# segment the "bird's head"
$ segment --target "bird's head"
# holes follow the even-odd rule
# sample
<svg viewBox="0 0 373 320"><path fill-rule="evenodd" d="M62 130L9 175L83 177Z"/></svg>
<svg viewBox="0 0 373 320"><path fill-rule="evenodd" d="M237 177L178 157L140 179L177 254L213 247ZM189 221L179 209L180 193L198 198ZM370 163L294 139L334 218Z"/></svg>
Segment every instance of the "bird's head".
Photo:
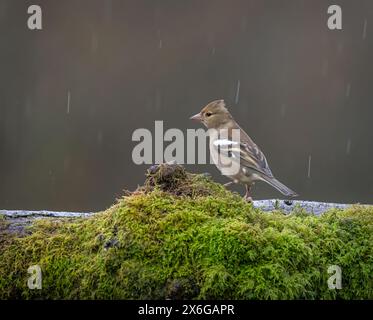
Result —
<svg viewBox="0 0 373 320"><path fill-rule="evenodd" d="M224 100L215 100L206 105L199 113L191 117L190 119L195 120L201 122L208 128L218 129L226 124L232 120L232 117L226 107Z"/></svg>

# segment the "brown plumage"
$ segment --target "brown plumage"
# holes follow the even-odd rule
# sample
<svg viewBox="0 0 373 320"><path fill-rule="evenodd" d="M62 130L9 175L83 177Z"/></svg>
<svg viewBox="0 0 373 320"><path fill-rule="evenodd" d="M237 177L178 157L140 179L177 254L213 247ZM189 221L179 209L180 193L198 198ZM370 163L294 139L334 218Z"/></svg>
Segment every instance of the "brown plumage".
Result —
<svg viewBox="0 0 373 320"><path fill-rule="evenodd" d="M239 161L239 169L237 173L227 176L236 183L243 183L246 187L246 193L245 197L248 201L252 201L250 190L255 181L265 181L286 196L297 196L297 194L276 179L272 173L265 156L259 148L241 127L237 123L227 109L224 100L215 100L206 105L201 112L190 118L202 122L208 129L223 130L227 131L227 139L221 140L217 134L210 134L210 153L213 148L219 149L219 157L226 158L235 161ZM239 142L234 140L234 128L239 132ZM214 161L219 170L223 171L220 163Z"/></svg>

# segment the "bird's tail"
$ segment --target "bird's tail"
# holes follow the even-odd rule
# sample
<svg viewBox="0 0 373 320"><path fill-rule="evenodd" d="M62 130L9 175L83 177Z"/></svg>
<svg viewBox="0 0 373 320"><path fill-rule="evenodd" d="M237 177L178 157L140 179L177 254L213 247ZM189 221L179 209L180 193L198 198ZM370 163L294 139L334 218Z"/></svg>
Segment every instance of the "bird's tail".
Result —
<svg viewBox="0 0 373 320"><path fill-rule="evenodd" d="M298 194L283 184L275 178L273 177L268 177L266 176L261 178L265 181L286 196L296 197Z"/></svg>

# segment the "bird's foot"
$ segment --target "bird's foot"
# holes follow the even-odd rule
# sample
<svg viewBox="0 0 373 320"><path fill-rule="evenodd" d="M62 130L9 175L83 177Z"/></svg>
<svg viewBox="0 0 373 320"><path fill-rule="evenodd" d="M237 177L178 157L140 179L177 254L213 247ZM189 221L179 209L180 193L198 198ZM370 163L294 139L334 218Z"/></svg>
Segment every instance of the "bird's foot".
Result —
<svg viewBox="0 0 373 320"><path fill-rule="evenodd" d="M253 201L253 200L251 196L251 186L253 185L245 185L246 191L244 198L244 200L248 202L248 203L252 203Z"/></svg>

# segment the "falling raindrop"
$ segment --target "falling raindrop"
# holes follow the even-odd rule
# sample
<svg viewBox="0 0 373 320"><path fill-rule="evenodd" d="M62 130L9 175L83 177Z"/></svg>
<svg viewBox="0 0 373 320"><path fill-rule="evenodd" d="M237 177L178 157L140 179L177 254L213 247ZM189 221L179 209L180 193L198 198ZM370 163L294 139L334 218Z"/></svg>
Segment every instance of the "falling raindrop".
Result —
<svg viewBox="0 0 373 320"><path fill-rule="evenodd" d="M6 2L2 1L0 4L0 19L1 19L6 16L7 12L7 8L8 4Z"/></svg>
<svg viewBox="0 0 373 320"><path fill-rule="evenodd" d="M241 30L246 30L247 24L247 18L245 17L244 16L241 20Z"/></svg>
<svg viewBox="0 0 373 320"><path fill-rule="evenodd" d="M71 113L70 112L70 98L71 94L70 96L70 91L68 91L67 96L67 114Z"/></svg>
<svg viewBox="0 0 373 320"><path fill-rule="evenodd" d="M159 112L161 108L161 92L158 88L156 91L155 100L155 108L157 112Z"/></svg>
<svg viewBox="0 0 373 320"><path fill-rule="evenodd" d="M25 106L24 113L26 117L30 116L32 114L32 110L31 106L30 97L27 96L25 100Z"/></svg>
<svg viewBox="0 0 373 320"><path fill-rule="evenodd" d="M329 64L328 60L324 59L326 60L323 60L322 67L322 76L326 76L328 74Z"/></svg>
<svg viewBox="0 0 373 320"><path fill-rule="evenodd" d="M211 51L212 55L214 55L216 50L214 46Z"/></svg>
<svg viewBox="0 0 373 320"><path fill-rule="evenodd" d="M311 178L311 155L309 155L308 162L308 178Z"/></svg>
<svg viewBox="0 0 373 320"><path fill-rule="evenodd" d="M112 21L112 17L113 9L112 0L106 0L105 3L105 11L104 9L105 19L108 21Z"/></svg>
<svg viewBox="0 0 373 320"><path fill-rule="evenodd" d="M286 112L286 106L287 108L286 104L282 104L281 107L281 117L284 117Z"/></svg>
<svg viewBox="0 0 373 320"><path fill-rule="evenodd" d="M65 156L64 159L63 168L64 166L64 171L67 172L69 170L71 162L71 158L69 156Z"/></svg>
<svg viewBox="0 0 373 320"><path fill-rule="evenodd" d="M161 32L159 28L157 31L157 36L159 40L158 47L160 49L161 49L163 45L161 37Z"/></svg>
<svg viewBox="0 0 373 320"><path fill-rule="evenodd" d="M103 140L103 133L100 129L100 131L98 131L97 138L97 142L100 146L102 144Z"/></svg>
<svg viewBox="0 0 373 320"><path fill-rule="evenodd" d="M238 80L237 85L236 93L235 98L235 103L237 104L239 100L240 85L240 80Z"/></svg>
<svg viewBox="0 0 373 320"><path fill-rule="evenodd" d="M348 138L346 148L346 154L350 154L351 148L351 138Z"/></svg>
<svg viewBox="0 0 373 320"><path fill-rule="evenodd" d="M363 29L362 38L364 41L366 37L367 25L367 19L365 19L364 22Z"/></svg>
<svg viewBox="0 0 373 320"><path fill-rule="evenodd" d="M350 95L351 87L351 83L348 83L346 87L346 94L345 92L346 97L349 97Z"/></svg>
<svg viewBox="0 0 373 320"><path fill-rule="evenodd" d="M95 53L97 51L98 45L98 41L96 36L93 32L92 34L91 39L91 49L92 53Z"/></svg>
<svg viewBox="0 0 373 320"><path fill-rule="evenodd" d="M338 53L341 53L343 51L344 47L344 46L343 42L339 42L341 43L338 43L337 49Z"/></svg>

